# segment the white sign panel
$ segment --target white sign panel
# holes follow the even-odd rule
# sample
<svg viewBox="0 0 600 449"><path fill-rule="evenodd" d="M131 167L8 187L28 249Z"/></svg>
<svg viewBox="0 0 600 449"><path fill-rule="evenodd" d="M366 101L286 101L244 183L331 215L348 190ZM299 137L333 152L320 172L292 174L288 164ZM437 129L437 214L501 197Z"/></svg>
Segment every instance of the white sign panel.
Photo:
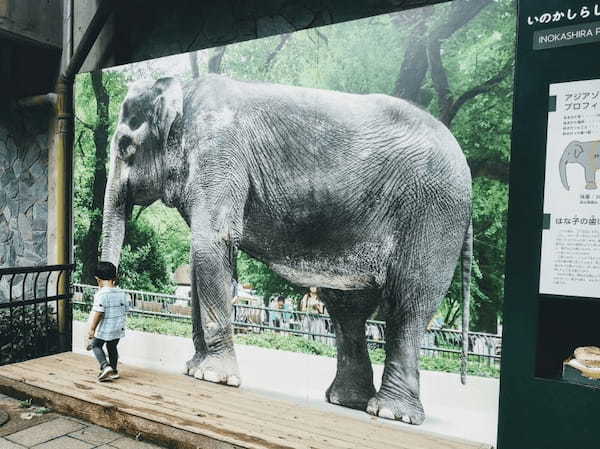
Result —
<svg viewBox="0 0 600 449"><path fill-rule="evenodd" d="M596 173L600 165L600 79L550 85L550 93L544 199L544 229L542 233L542 247L540 277L540 293L545 294L600 298L600 191Z"/></svg>

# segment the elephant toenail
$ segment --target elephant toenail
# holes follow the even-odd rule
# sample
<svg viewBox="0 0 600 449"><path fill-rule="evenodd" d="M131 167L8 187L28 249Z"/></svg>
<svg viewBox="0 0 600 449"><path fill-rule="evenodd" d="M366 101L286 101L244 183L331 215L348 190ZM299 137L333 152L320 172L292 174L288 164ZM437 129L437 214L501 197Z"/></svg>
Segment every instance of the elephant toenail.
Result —
<svg viewBox="0 0 600 449"><path fill-rule="evenodd" d="M227 382L228 385L236 387L239 387L241 383L241 379L237 376L233 375L228 377Z"/></svg>
<svg viewBox="0 0 600 449"><path fill-rule="evenodd" d="M221 378L216 371L208 370L204 373L204 380L206 380L212 382L217 383L221 382Z"/></svg>
<svg viewBox="0 0 600 449"><path fill-rule="evenodd" d="M395 416L392 410L385 408L381 408L378 413L378 416L382 418L394 420L395 418Z"/></svg>
<svg viewBox="0 0 600 449"><path fill-rule="evenodd" d="M409 424L411 423L411 420L409 416L408 415L404 415L401 417L401 421L406 423Z"/></svg>

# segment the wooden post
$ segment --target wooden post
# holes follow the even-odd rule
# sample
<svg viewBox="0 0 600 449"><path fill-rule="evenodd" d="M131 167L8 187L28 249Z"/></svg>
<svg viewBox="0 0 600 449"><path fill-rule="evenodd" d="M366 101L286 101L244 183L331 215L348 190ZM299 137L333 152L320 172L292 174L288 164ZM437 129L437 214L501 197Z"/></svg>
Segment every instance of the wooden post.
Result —
<svg viewBox="0 0 600 449"><path fill-rule="evenodd" d="M55 240L56 264L71 264L71 227L72 205L71 170L73 159L72 143L73 139L73 82L60 76L56 86L57 99L56 104L55 153L55 205L56 217ZM60 334L64 336L68 328L68 322L70 318L66 305L66 301L58 301L57 316ZM59 294L67 293L68 283L67 275L62 275L57 288Z"/></svg>

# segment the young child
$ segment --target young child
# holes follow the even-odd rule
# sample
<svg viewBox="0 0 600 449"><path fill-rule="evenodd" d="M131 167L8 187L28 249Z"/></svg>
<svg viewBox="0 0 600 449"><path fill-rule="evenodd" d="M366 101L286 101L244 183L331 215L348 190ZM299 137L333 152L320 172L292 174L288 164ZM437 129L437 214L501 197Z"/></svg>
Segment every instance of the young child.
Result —
<svg viewBox="0 0 600 449"><path fill-rule="evenodd" d="M90 325L88 334L88 338L92 340L91 348L100 365L100 372L98 376L98 381L105 381L119 378L117 367L118 357L117 346L121 338L125 337L126 317L129 306L129 300L128 295L116 286L117 272L116 268L111 262L99 262L96 268L95 276L99 289L94 296L94 301L89 321ZM108 362L103 347L106 343L108 354Z"/></svg>

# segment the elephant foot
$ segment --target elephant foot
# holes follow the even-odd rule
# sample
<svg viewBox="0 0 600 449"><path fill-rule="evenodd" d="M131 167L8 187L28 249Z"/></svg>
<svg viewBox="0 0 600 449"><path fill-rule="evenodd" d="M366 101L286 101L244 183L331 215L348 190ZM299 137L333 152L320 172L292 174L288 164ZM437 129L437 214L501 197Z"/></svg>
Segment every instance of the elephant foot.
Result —
<svg viewBox="0 0 600 449"><path fill-rule="evenodd" d="M197 379L217 383L225 384L236 387L240 387L241 379L235 353L232 351L224 354L208 354L202 357L195 358L196 356L186 363L186 374L194 377Z"/></svg>
<svg viewBox="0 0 600 449"><path fill-rule="evenodd" d="M422 424L425 419L424 411L421 403L419 399L411 398L391 398L378 393L368 401L367 412L372 415L382 418L401 421L409 424L418 425Z"/></svg>
<svg viewBox="0 0 600 449"><path fill-rule="evenodd" d="M204 353L196 352L190 360L186 361L185 366L183 370L183 374L193 376L196 370L207 355Z"/></svg>
<svg viewBox="0 0 600 449"><path fill-rule="evenodd" d="M597 189L597 187L596 183L592 182L586 184L585 189L589 190L593 190Z"/></svg>
<svg viewBox="0 0 600 449"><path fill-rule="evenodd" d="M365 410L369 399L374 396L376 391L371 380L367 379L357 382L357 378L360 379L360 376L355 376L352 380L347 381L336 376L333 382L326 392L326 398L329 403L355 409Z"/></svg>

